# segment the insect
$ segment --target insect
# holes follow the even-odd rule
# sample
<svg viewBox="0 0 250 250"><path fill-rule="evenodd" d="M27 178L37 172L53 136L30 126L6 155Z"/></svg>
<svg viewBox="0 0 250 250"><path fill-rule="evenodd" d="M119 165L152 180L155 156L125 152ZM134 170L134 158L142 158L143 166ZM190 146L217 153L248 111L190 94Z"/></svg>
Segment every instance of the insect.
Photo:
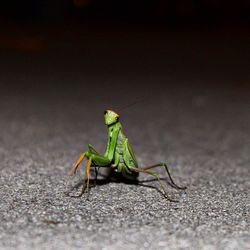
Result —
<svg viewBox="0 0 250 250"><path fill-rule="evenodd" d="M165 169L171 182L172 186L178 189L186 189L186 187L181 187L176 184L173 180L171 176L168 168L165 163L160 163L149 166L139 167L135 156L127 137L124 135L123 131L122 126L119 120L119 115L115 112L111 110L106 110L104 113L104 117L105 123L108 128L108 140L106 149L104 155L99 154L90 143L88 146L88 150L81 154L80 158L76 162L72 167L71 171L67 174L70 176L76 173L77 169L84 158L87 158L88 160L84 175L84 181L82 190L79 196L89 191L90 173L91 166L95 168L96 178L97 180L97 167L107 167L112 169L112 171L118 172L123 177L128 180L134 181L138 179L139 173L144 173L154 177L157 179L163 191L164 196L168 199L171 200L168 196L161 178L159 174L151 170L157 167L161 167Z"/></svg>

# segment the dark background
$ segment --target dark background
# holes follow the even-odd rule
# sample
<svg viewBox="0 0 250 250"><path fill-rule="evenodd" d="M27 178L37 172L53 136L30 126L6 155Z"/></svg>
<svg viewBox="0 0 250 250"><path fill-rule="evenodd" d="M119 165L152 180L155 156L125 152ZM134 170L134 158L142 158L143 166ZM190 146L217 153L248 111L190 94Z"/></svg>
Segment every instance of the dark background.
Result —
<svg viewBox="0 0 250 250"><path fill-rule="evenodd" d="M133 1L119 1L119 2L112 0L105 1L91 0L67 0L61 1L57 0L45 1L40 0L36 1L27 0L22 2L15 0L11 1L2 1L1 6L1 14L6 17L29 20L40 19L90 19L129 20L135 20L140 22L144 21L153 22L162 22L166 21L175 22L187 21L187 20L212 22L231 21L235 22L244 21L249 21L249 2L245 0L241 0L236 2L232 1L218 0L220 1L196 0L184 1L180 0L164 1L160 0L152 1L145 1L141 0Z"/></svg>
<svg viewBox="0 0 250 250"><path fill-rule="evenodd" d="M75 88L78 93L85 92L89 85L83 78L100 76L100 80L95 81L96 90L110 85L109 80L117 77L128 77L135 80L132 87L140 92L141 87L151 85L154 77L161 78L160 86L164 86L171 89L175 85L197 84L201 86L221 87L227 90L232 87L244 92L249 83L249 25L250 21L249 12L250 6L249 1L244 0L236 1L208 1L204 0L182 1L110 1L86 0L18 1L14 0L0 2L0 43L3 78L10 74L13 79L1 82L4 90L10 88L10 94L13 93L11 86L15 85L15 92L26 87L30 91L36 86L49 92L58 87L66 91ZM46 75L55 77L53 83L46 80L39 83L25 79L35 73L37 80ZM138 93L136 100L145 96ZM115 84L115 88L121 85L118 80ZM157 91L156 95L160 95L163 91ZM143 77L138 82L134 79ZM134 102L133 98L126 103Z"/></svg>

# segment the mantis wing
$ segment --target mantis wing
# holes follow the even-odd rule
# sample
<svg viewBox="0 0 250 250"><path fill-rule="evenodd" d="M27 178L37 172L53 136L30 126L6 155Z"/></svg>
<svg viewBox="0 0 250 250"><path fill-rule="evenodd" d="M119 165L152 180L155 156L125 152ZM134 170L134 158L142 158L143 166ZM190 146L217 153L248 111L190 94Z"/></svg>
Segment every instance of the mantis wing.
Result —
<svg viewBox="0 0 250 250"><path fill-rule="evenodd" d="M124 156L123 154L125 164L129 167L136 168L138 168L138 164L133 151L131 146L130 145L128 141L128 139L126 139L125 142L125 149Z"/></svg>

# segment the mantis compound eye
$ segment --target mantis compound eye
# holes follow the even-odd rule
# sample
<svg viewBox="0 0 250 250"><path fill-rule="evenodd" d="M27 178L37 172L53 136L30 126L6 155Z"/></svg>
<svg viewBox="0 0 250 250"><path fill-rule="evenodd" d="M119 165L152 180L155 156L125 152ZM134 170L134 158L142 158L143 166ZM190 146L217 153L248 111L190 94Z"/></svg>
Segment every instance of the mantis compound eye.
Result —
<svg viewBox="0 0 250 250"><path fill-rule="evenodd" d="M107 114L107 110L105 110L104 113L105 116Z"/></svg>

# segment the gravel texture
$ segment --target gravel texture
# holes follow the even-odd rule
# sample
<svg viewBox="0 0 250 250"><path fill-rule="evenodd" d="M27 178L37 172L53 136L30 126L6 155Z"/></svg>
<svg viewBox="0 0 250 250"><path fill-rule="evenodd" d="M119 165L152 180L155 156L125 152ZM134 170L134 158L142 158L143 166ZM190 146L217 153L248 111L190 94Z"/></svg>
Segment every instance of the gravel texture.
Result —
<svg viewBox="0 0 250 250"><path fill-rule="evenodd" d="M159 44L157 39L141 48L139 44L146 36L124 42L112 47L108 42L114 38L106 38L103 47L89 42L78 52L72 44L54 42L55 46L40 54L4 53L2 57L1 79L2 89L0 100L0 198L0 249L6 250L15 249L104 249L220 249L235 250L250 249L250 110L249 87L245 84L249 79L246 73L248 59L245 53L238 54L238 43L231 37L231 43L227 43L228 36L219 38L216 32L219 45L215 48L207 46L213 40L210 35L200 37L196 43L197 37L189 38L188 42L194 50L190 51L179 41L179 35L164 37ZM185 192L166 186L170 196L179 199L178 203L166 201L161 195L157 181L148 176L140 175L140 185L124 183L119 181L109 182L99 181L97 186L91 189L89 200L85 196L73 199L65 194L81 181L83 168L73 177L67 180L66 175L73 163L86 148L88 143L93 144L100 152L104 152L106 141L106 128L103 121L103 110L110 107L116 110L145 96L144 100L120 112L124 131L132 145L141 166L163 161L168 163L173 177L177 183L189 187ZM246 49L249 43L244 39L245 43L240 48ZM166 173L158 169L164 178Z"/></svg>

